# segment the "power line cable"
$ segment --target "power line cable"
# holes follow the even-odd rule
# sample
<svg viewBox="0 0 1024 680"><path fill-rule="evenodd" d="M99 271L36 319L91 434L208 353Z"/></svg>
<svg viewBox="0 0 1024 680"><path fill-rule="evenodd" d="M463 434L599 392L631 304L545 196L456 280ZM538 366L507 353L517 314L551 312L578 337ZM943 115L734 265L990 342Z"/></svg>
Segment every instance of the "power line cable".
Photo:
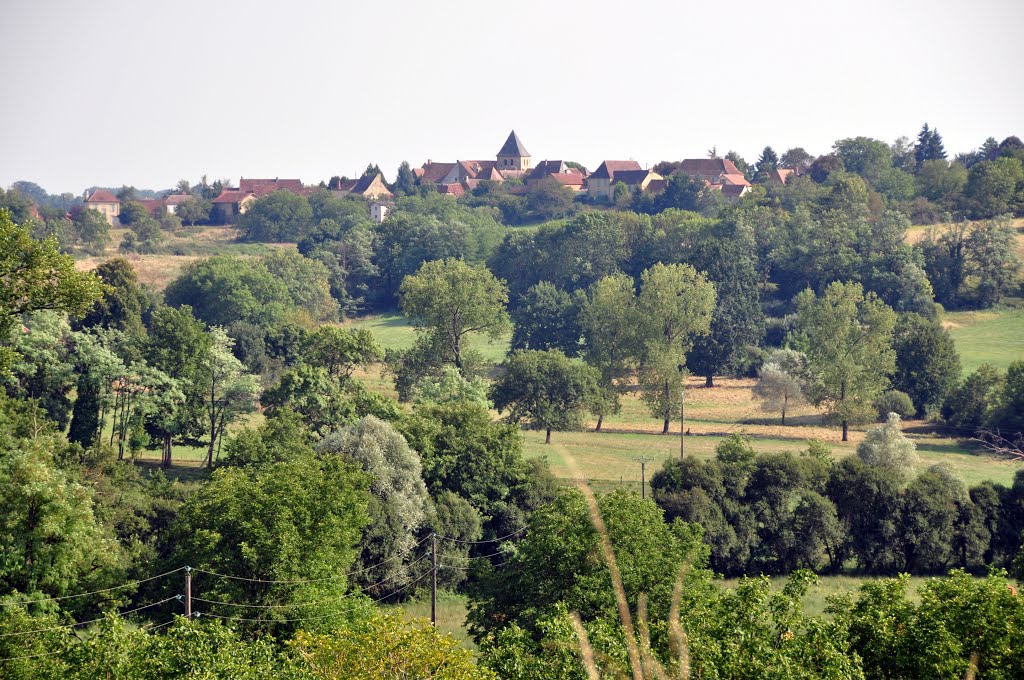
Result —
<svg viewBox="0 0 1024 680"><path fill-rule="evenodd" d="M450 555L445 557L445 559L455 559L472 560L483 559L506 554L506 553L502 551L498 551L486 555L472 556Z"/></svg>
<svg viewBox="0 0 1024 680"><path fill-rule="evenodd" d="M321 620L326 618L330 618L361 608L359 607L352 607L320 616L285 619L270 619L224 616L202 612L194 614L195 617L201 616L224 620L266 623L285 623L306 621L313 620ZM367 603L377 603L394 596L409 588L431 574L431 570L423 574L404 586L384 596L374 599L369 599Z"/></svg>
<svg viewBox="0 0 1024 680"><path fill-rule="evenodd" d="M338 602L342 600L357 597L363 593L349 593L338 597L315 601L281 604L262 605L231 602L212 600L196 597L191 598L194 601L217 605L261 609L277 609L295 607L309 606L332 602ZM395 579L392 575L376 583L365 586L365 588L372 588ZM420 562L431 556L429 554L425 554L409 564L411 566Z"/></svg>
<svg viewBox="0 0 1024 680"><path fill-rule="evenodd" d="M457 569L463 571L468 571L477 567L477 565L460 566L449 564L439 564L437 568ZM505 565L512 561L511 559L503 561L497 564L490 565L495 568Z"/></svg>
<svg viewBox="0 0 1024 680"><path fill-rule="evenodd" d="M79 622L72 624L66 624L48 628L20 631L0 634L0 638L22 635L60 630L74 628L102 621L107 617L102 617L96 619ZM117 615L122 617L140 611L163 604L172 600L180 600L182 595L177 595L168 598L129 610L122 612L117 612Z"/></svg>
<svg viewBox="0 0 1024 680"><path fill-rule="evenodd" d="M53 651L12 657L8 657L0 659L0 663L18 660L48 657L63 653L66 649L60 649ZM172 619L163 623L145 626L140 629L147 632L159 629L174 623L176 619ZM80 638L76 638L77 642L74 644L80 644L83 640ZM155 603L147 606L155 606L161 603ZM91 622L85 622L77 625L83 625ZM25 631L28 632L42 632L40 631ZM120 615L126 614L132 612L125 612ZM44 629L47 630L58 630L56 629ZM168 599L178 599L176 597ZM66 628L69 626L59 627ZM103 620L99 618L97 621Z"/></svg>
<svg viewBox="0 0 1024 680"><path fill-rule="evenodd" d="M200 573L215 577L256 583L277 584L304 584L336 581L371 570L402 558L413 552L430 538L429 536L422 539L410 548L383 561L342 575L317 579L285 580L275 580L251 578L224 574L192 567L193 572Z"/></svg>
<svg viewBox="0 0 1024 680"><path fill-rule="evenodd" d="M437 538L457 543L471 545L475 545L499 542L522 533L528 529L528 525L503 536L492 539L474 541L470 541L444 536L437 533Z"/></svg>
<svg viewBox="0 0 1024 680"><path fill-rule="evenodd" d="M45 597L40 599L9 602L0 602L0 606L8 606L43 603L53 601L60 601L90 596L119 590L168 576L184 569L186 567L180 567L161 574L143 579L129 582L125 584L109 588L77 594L54 597Z"/></svg>

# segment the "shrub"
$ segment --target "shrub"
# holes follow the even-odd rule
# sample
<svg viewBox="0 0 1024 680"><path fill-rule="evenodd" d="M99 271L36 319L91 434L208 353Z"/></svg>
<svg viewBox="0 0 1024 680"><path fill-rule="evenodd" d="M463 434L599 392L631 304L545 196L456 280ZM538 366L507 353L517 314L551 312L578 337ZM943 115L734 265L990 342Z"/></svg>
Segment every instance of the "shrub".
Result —
<svg viewBox="0 0 1024 680"><path fill-rule="evenodd" d="M903 418L912 417L916 412L912 399L904 392L897 390L889 390L882 394L875 402L875 406L878 412L878 417L879 421L885 421L890 413L894 413Z"/></svg>

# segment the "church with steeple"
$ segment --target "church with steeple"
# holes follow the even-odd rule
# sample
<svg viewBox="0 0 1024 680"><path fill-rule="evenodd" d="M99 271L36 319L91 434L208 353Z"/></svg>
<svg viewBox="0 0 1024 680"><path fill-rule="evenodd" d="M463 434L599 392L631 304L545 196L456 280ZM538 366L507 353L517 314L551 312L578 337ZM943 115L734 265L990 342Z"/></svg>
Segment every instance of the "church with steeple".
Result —
<svg viewBox="0 0 1024 680"><path fill-rule="evenodd" d="M497 155L497 168L500 172L509 171L528 172L531 168L531 156L513 129Z"/></svg>
<svg viewBox="0 0 1024 680"><path fill-rule="evenodd" d="M533 168L531 156L513 129L497 154L496 160L460 160L453 162L437 162L430 160L414 171L420 182L434 184L444 193L457 196L466 191L472 191L482 182L502 182L507 179L521 179L528 175Z"/></svg>

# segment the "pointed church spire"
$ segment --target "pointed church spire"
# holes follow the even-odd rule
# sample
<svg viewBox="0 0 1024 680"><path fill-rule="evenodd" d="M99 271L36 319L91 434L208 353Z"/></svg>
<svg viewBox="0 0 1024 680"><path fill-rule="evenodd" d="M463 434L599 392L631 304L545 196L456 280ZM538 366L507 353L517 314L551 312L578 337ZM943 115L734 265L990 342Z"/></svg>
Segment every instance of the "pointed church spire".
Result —
<svg viewBox="0 0 1024 680"><path fill-rule="evenodd" d="M502 148L497 154L499 158L503 156L510 156L527 157L531 155L525 148L513 129L508 137Z"/></svg>

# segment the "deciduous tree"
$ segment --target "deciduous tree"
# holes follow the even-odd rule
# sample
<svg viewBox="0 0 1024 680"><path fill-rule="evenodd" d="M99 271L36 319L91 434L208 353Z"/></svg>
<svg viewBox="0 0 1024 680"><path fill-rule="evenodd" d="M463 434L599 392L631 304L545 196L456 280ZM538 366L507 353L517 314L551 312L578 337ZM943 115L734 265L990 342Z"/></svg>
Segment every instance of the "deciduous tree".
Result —
<svg viewBox="0 0 1024 680"><path fill-rule="evenodd" d="M642 395L653 415L664 418L663 433L667 433L672 416L680 411L683 398L683 385L687 372L687 355L696 336L706 335L709 331L716 300L716 287L690 265L667 265L658 263L642 274L638 305L643 352L640 375Z"/></svg>
<svg viewBox="0 0 1024 680"><path fill-rule="evenodd" d="M808 363L805 354L789 349L780 349L772 353L766 360L760 371L760 378L753 390L753 395L759 402L762 409L771 412L781 412L781 424L785 425L786 412L791 407L801 404L805 399L808 377Z"/></svg>
<svg viewBox="0 0 1024 680"><path fill-rule="evenodd" d="M889 386L889 377L895 369L895 354L892 349L892 339L896 318L895 313L872 293L864 294L860 284L833 282L819 298L808 288L797 297L797 345L807 355L813 380L809 392L810 399L842 424L844 442L848 440L848 424L870 420L873 402Z"/></svg>
<svg viewBox="0 0 1024 680"><path fill-rule="evenodd" d="M423 265L416 275L406 278L401 287L402 307L421 335L433 335L452 356L454 365L464 374L464 354L466 337L473 332L495 341L510 329L510 322L505 307L508 300L507 288L503 282L497 279L483 266L472 266L459 259L430 261Z"/></svg>
<svg viewBox="0 0 1024 680"><path fill-rule="evenodd" d="M551 430L574 430L581 426L583 414L597 387L597 371L583 362L570 360L558 350L521 350L511 353L504 364L505 372L494 384L490 396L499 411L508 410L510 423L526 422L532 429L542 429L546 431L545 443L550 443Z"/></svg>

